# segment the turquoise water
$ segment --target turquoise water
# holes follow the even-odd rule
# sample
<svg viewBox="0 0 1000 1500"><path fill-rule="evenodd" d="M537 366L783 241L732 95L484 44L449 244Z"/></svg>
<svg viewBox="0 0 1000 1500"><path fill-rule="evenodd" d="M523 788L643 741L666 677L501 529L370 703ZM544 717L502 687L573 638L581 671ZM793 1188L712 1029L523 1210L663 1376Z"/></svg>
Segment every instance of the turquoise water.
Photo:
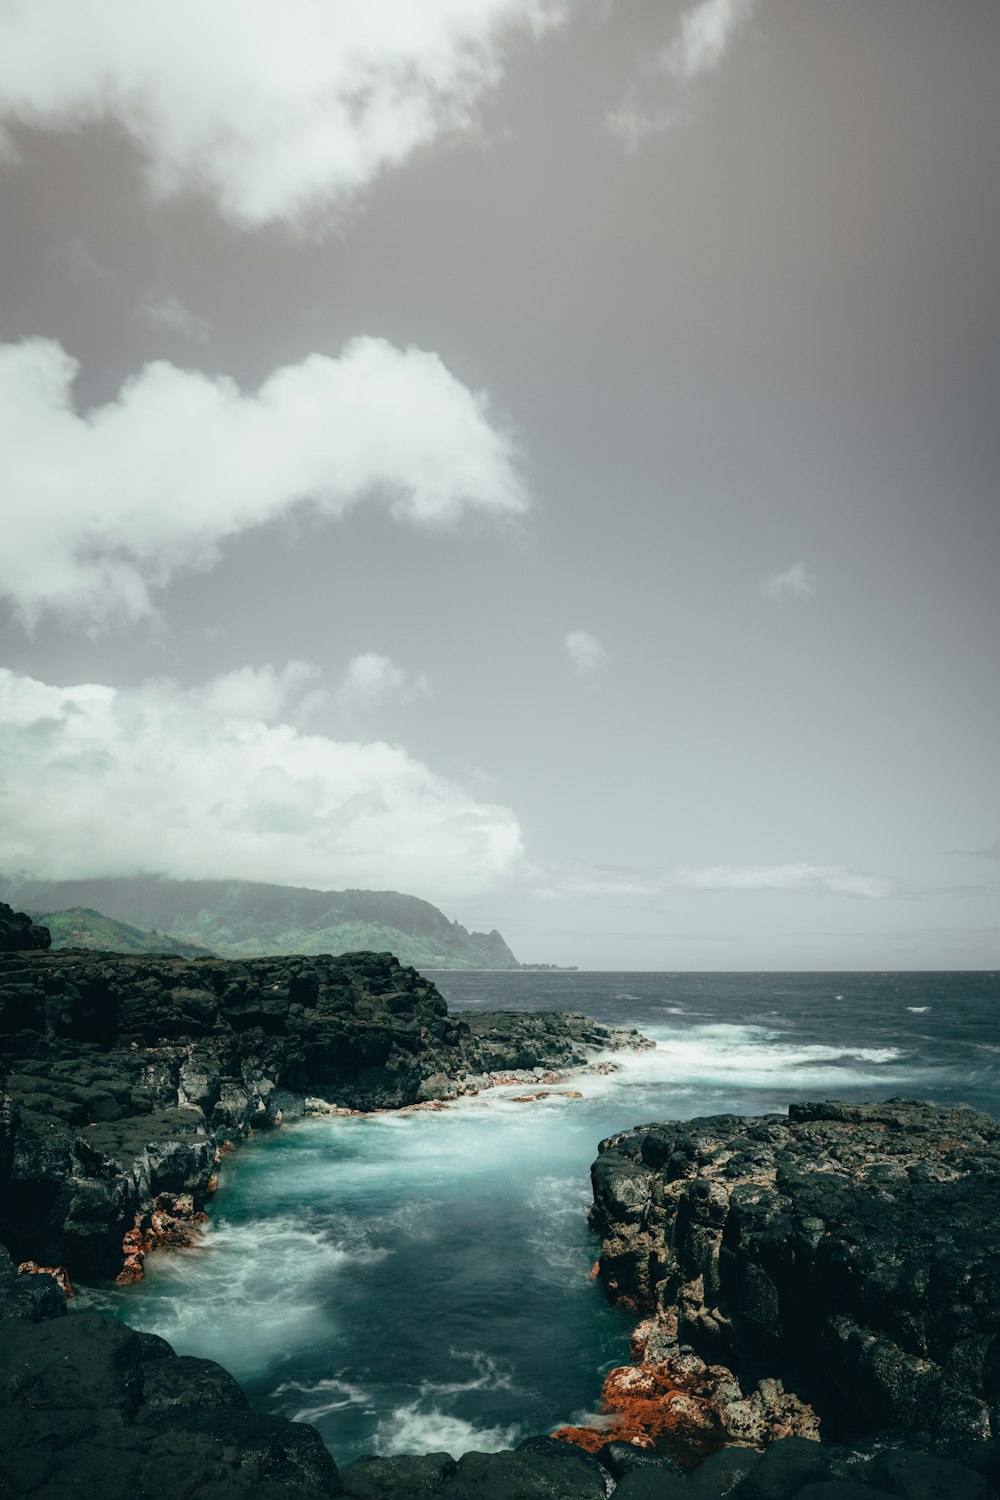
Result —
<svg viewBox="0 0 1000 1500"><path fill-rule="evenodd" d="M975 1104L1000 1116L1000 1053L996 1021L1000 984L988 975L434 975L452 1008L574 1008L609 1022L636 1024L659 1042L656 1051L614 1055L620 1072L569 1079L585 1097L514 1103L522 1088L496 1090L438 1112L313 1119L262 1134L227 1160L206 1236L194 1250L151 1258L144 1282L97 1298L132 1324L164 1334L179 1352L215 1358L237 1374L256 1408L313 1421L340 1463L360 1454L497 1448L594 1412L605 1370L627 1359L631 1317L607 1306L588 1273L597 1251L586 1224L590 1165L601 1137L645 1120L722 1112L763 1113L799 1098L912 1096Z"/></svg>

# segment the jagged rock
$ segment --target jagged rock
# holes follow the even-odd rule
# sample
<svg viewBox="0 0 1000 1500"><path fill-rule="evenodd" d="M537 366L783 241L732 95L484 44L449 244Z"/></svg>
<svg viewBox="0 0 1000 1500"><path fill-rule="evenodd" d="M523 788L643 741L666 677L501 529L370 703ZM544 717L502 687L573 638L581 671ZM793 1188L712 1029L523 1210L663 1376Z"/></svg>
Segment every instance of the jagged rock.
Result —
<svg viewBox="0 0 1000 1500"><path fill-rule="evenodd" d="M611 1440L603 1443L596 1451L596 1458L617 1480L638 1469L651 1467L681 1478L685 1477L686 1471L670 1458L622 1440Z"/></svg>
<svg viewBox="0 0 1000 1500"><path fill-rule="evenodd" d="M47 1319L64 1315L66 1311L66 1299L56 1280L53 1276L25 1273L0 1286L0 1320L18 1318L37 1323Z"/></svg>
<svg viewBox="0 0 1000 1500"><path fill-rule="evenodd" d="M184 1408L250 1410L247 1399L234 1377L215 1361L186 1356L166 1356L156 1350L154 1358L142 1360L144 1406L146 1410Z"/></svg>
<svg viewBox="0 0 1000 1500"><path fill-rule="evenodd" d="M688 1483L688 1500L718 1500L738 1492L742 1483L760 1461L760 1455L754 1450L736 1446L721 1448L707 1458L692 1475Z"/></svg>
<svg viewBox="0 0 1000 1500"><path fill-rule="evenodd" d="M788 1116L720 1117L639 1127L604 1141L593 1169L594 1223L603 1240L599 1273L612 1296L655 1315L640 1326L637 1353L647 1371L670 1377L694 1360L722 1373L711 1402L729 1438L759 1444L788 1432L811 1436L809 1400L835 1427L854 1432L891 1426L984 1437L1000 1433L1000 1250L994 1228L1000 1208L1000 1125L983 1113L896 1100L874 1105L793 1104Z"/></svg>
<svg viewBox="0 0 1000 1500"><path fill-rule="evenodd" d="M214 1500L219 1495L250 1500L326 1500L341 1493L335 1464L313 1428L279 1418L251 1414L236 1382L212 1362L178 1358L163 1340L150 1341L122 1324L87 1312L39 1323L7 1321L0 1370L0 1493L14 1497L31 1495L33 1500L65 1500L79 1492L99 1500L149 1500L163 1496L184 1500Z"/></svg>
<svg viewBox="0 0 1000 1500"><path fill-rule="evenodd" d="M908 1500L991 1500L995 1492L985 1477L945 1458L897 1450L882 1453L866 1467L865 1482L881 1486L892 1494Z"/></svg>
<svg viewBox="0 0 1000 1500"><path fill-rule="evenodd" d="M5 953L30 950L47 950L51 943L51 935L48 928L36 926L24 912L16 912L6 903L0 901L0 953Z"/></svg>
<svg viewBox="0 0 1000 1500"><path fill-rule="evenodd" d="M0 1237L24 1259L69 1266L72 1273L141 1276L144 1255L156 1245L182 1242L214 1186L217 1151L254 1128L302 1114L306 1096L338 1109L364 1110L432 1103L491 1085L494 1064L524 1066L528 1078L586 1064L596 1051L644 1043L638 1034L610 1030L575 1014L452 1016L435 986L385 953L230 961L141 955L41 952L0 956L0 1058L5 1094L0 1104ZM154 1220L158 1194L190 1195L193 1204L184 1228Z"/></svg>
<svg viewBox="0 0 1000 1500"><path fill-rule="evenodd" d="M408 1500L432 1500L441 1493L440 1484L458 1470L455 1460L448 1453L434 1453L426 1455L398 1457L383 1457L369 1456L358 1459L340 1471L343 1494L354 1500L393 1500L404 1493Z"/></svg>
<svg viewBox="0 0 1000 1500"><path fill-rule="evenodd" d="M515 1496L520 1500L606 1500L607 1487L598 1467L585 1465L568 1445L561 1445L565 1452L536 1454L511 1450L494 1453L469 1452L459 1459L455 1473L446 1480L440 1493L449 1500L511 1500Z"/></svg>
<svg viewBox="0 0 1000 1500"><path fill-rule="evenodd" d="M738 1487L739 1500L787 1500L806 1485L829 1479L830 1459L821 1444L796 1437L790 1437L772 1445Z"/></svg>

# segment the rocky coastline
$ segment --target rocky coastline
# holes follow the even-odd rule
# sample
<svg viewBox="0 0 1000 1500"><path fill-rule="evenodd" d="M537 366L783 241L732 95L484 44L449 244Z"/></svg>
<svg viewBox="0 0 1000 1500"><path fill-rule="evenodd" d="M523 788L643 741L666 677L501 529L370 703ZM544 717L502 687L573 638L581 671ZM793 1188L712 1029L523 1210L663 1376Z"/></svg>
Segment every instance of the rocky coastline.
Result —
<svg viewBox="0 0 1000 1500"><path fill-rule="evenodd" d="M210 1199L221 1155L251 1130L313 1112L433 1107L503 1082L530 1085L534 1098L604 1051L650 1045L634 1031L610 1029L574 1014L451 1013L433 984L386 953L363 953L331 957L221 960L37 950L0 954L0 1062L3 1072L0 1130L0 1239L18 1259L65 1266L71 1276L138 1275L142 1254L154 1245L182 1241Z"/></svg>
<svg viewBox="0 0 1000 1500"><path fill-rule="evenodd" d="M829 1438L875 1451L919 1433L923 1453L978 1463L1000 1481L1000 1123L978 1111L904 1100L872 1104L806 1103L791 1105L788 1115L711 1117L641 1126L604 1140L592 1169L592 1225L602 1241L596 1272L610 1296L642 1315L633 1337L634 1364L610 1372L603 1388L607 1427L569 1430L562 1435L595 1450L612 1438L689 1459L728 1444L785 1447L781 1440ZM871 1484L886 1468L873 1460L863 1476Z"/></svg>
<svg viewBox="0 0 1000 1500"><path fill-rule="evenodd" d="M608 1294L637 1309L636 1359L606 1388L607 1426L535 1437L504 1453L360 1459L340 1471L312 1427L250 1412L238 1384L214 1362L177 1356L165 1341L87 1312L66 1312L73 1277L137 1277L151 1248L189 1241L211 1197L221 1155L251 1131L314 1110L430 1109L497 1083L523 1083L529 1102L605 1052L648 1044L638 1035L565 1014L451 1013L432 983L385 954L230 961L47 951L43 932L0 908L0 1495L57 1500L88 1490L95 1500L354 1497L358 1500L571 1500L617 1494L621 1500L880 1500L985 1500L1000 1490L1000 1272L996 1236L1000 1198L1000 1126L982 1115L895 1102L889 1106L804 1105L764 1120L719 1119L645 1126L603 1142L594 1170L594 1226L602 1240L597 1272Z"/></svg>

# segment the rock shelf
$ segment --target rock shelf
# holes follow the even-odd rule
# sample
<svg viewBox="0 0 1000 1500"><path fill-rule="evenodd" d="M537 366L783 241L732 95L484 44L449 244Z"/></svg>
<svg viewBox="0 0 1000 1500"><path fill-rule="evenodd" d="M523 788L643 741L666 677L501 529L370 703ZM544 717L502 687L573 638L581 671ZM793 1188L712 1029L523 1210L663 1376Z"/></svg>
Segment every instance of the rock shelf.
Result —
<svg viewBox="0 0 1000 1500"><path fill-rule="evenodd" d="M66 1266L72 1276L141 1275L142 1256L157 1244L182 1243L210 1197L222 1151L253 1129L301 1116L306 1109L361 1112L450 1101L506 1081L536 1084L591 1065L596 1052L649 1045L637 1032L610 1029L572 1014L451 1013L433 984L386 953L228 961L149 956L34 951L0 954L0 1239L21 1259Z"/></svg>
<svg viewBox="0 0 1000 1500"><path fill-rule="evenodd" d="M680 1438L758 1443L789 1434L839 1434L898 1428L986 1440L1000 1433L1000 1124L975 1110L893 1100L881 1104L802 1103L783 1116L707 1118L639 1127L604 1141L593 1169L593 1225L603 1240L597 1272L611 1296L645 1314L633 1341L637 1365L612 1374L606 1398L622 1432L629 1430L629 1395L657 1383L673 1390ZM638 1412L639 1440L652 1436L647 1412ZM670 1422L653 1439L668 1438Z"/></svg>
<svg viewBox="0 0 1000 1500"><path fill-rule="evenodd" d="M66 1315L71 1276L138 1276L151 1248L190 1242L214 1188L221 1155L251 1130L305 1113L437 1107L486 1087L520 1085L531 1103L578 1070L614 1066L594 1053L651 1045L633 1031L612 1031L575 1014L451 1013L433 985L386 954L232 961L47 951L44 932L0 906L0 1405L0 1495L37 1500L328 1500L601 1500L613 1491L622 1500L988 1500L1000 1491L997 1399L1000 1382L1000 1126L983 1115L910 1104L794 1106L789 1116L647 1125L605 1141L594 1169L594 1224L604 1239L597 1271L609 1293L644 1314L635 1339L636 1363L609 1376L605 1427L530 1438L504 1453L360 1459L340 1471L311 1426L251 1412L238 1383L214 1362L178 1356L164 1340L85 1311ZM852 1439L847 1447L815 1442L819 1420Z"/></svg>

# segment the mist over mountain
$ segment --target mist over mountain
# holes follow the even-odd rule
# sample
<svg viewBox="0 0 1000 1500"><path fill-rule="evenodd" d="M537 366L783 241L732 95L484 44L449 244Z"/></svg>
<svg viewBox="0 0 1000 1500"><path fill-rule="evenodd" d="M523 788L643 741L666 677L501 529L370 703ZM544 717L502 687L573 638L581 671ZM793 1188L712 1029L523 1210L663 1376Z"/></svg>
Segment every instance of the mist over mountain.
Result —
<svg viewBox="0 0 1000 1500"><path fill-rule="evenodd" d="M187 958L209 956L211 950L203 945L185 941L169 934L147 929L109 917L94 909L78 906L69 909L38 914L50 934L52 950L85 949L97 952L115 952L133 954L167 954Z"/></svg>
<svg viewBox="0 0 1000 1500"><path fill-rule="evenodd" d="M498 932L470 932L425 900L395 891L324 891L264 883L232 881L180 881L157 876L51 882L0 879L1 898L44 917L57 941L58 916L80 908L149 932L161 933L224 957L332 953L365 950L390 951L403 962L419 967L514 969L522 967Z"/></svg>

